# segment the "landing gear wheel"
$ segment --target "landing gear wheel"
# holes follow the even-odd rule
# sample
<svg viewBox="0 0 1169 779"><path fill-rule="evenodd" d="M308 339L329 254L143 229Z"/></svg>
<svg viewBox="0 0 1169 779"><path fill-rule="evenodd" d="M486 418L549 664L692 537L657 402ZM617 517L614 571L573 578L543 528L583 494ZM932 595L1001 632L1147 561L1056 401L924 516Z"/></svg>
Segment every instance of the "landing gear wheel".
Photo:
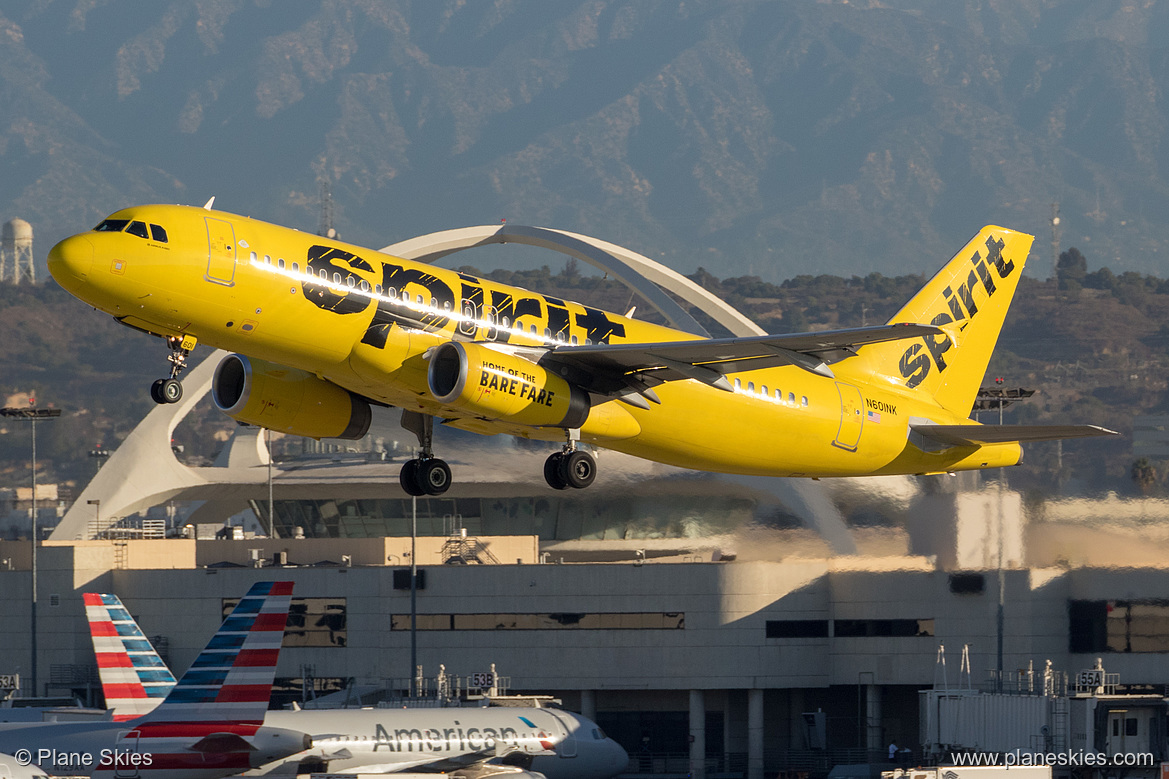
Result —
<svg viewBox="0 0 1169 779"><path fill-rule="evenodd" d="M426 493L418 482L417 476L419 460L415 459L411 459L404 463L400 472L400 483L403 489L408 495L415 496L421 496Z"/></svg>
<svg viewBox="0 0 1169 779"><path fill-rule="evenodd" d="M435 496L445 493L451 485L451 472L449 466L443 461L439 459L426 459L419 462L416 471L416 480L425 494Z"/></svg>
<svg viewBox="0 0 1169 779"><path fill-rule="evenodd" d="M173 404L178 402L183 397L183 390L181 382L176 379L172 378L162 380L159 386L159 395L165 403Z"/></svg>
<svg viewBox="0 0 1169 779"><path fill-rule="evenodd" d="M555 452L546 459L544 466L544 477L549 486L557 490L563 490L568 488L568 482L563 473L562 463L564 459L564 454L560 452Z"/></svg>
<svg viewBox="0 0 1169 779"><path fill-rule="evenodd" d="M152 384L150 390L150 396L155 403L161 405L167 402L161 393L161 386L165 380L163 379L157 379Z"/></svg>
<svg viewBox="0 0 1169 779"><path fill-rule="evenodd" d="M560 474L567 486L579 489L587 487L592 484L595 479L597 472L596 462L590 454L581 450L574 450L562 455L560 463Z"/></svg>

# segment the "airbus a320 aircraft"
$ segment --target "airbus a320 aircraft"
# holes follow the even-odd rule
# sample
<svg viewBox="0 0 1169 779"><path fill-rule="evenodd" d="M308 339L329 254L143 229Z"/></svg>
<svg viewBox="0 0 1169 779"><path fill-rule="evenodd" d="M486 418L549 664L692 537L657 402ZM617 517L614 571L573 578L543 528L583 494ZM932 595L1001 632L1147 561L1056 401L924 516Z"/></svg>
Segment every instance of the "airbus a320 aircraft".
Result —
<svg viewBox="0 0 1169 779"><path fill-rule="evenodd" d="M234 352L217 367L212 395L218 407L238 421L308 437L360 438L369 427L371 404L400 407L404 426L418 433L422 454L401 468L401 484L409 494L442 494L450 485L450 468L432 452L433 419L468 431L565 442L543 467L546 481L556 489L587 487L596 476L596 462L578 441L685 468L754 475L813 477L933 473L1016 465L1023 454L1019 442L1112 433L1094 426L979 426L969 416L1033 238L1002 227L985 226L887 325L801 334L709 339L454 271L402 260L376 251L205 208L152 205L119 210L90 231L63 240L49 252L49 271L66 290L121 322L167 339L172 370L151 389L156 402L175 402L181 395L180 373L197 341Z"/></svg>
<svg viewBox="0 0 1169 779"><path fill-rule="evenodd" d="M441 773L461 779L608 779L627 768L628 753L587 718L560 709L477 708L385 708L270 711L265 714L265 725L310 733L313 747L250 770L247 775L278 776L318 772L425 774L426 779ZM151 712L175 684L174 678L116 595L87 593L83 595L103 691L115 722Z"/></svg>

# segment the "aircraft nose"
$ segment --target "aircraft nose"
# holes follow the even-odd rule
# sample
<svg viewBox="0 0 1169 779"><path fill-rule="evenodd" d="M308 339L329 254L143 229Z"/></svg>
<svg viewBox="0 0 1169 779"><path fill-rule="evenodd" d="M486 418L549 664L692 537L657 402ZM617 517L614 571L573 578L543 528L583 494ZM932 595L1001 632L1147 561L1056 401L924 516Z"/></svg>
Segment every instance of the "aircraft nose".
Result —
<svg viewBox="0 0 1169 779"><path fill-rule="evenodd" d="M48 255L48 265L51 275L64 287L68 288L68 282L70 278L84 280L87 276L92 266L94 259L94 247L92 243L86 236L77 235L62 240L51 249Z"/></svg>

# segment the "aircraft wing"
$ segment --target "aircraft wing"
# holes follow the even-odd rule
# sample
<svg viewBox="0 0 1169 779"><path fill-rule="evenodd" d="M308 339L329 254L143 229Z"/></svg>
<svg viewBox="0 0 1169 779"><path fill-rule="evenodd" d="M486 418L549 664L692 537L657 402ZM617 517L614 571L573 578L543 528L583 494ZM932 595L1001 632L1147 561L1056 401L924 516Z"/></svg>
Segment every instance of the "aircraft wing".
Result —
<svg viewBox="0 0 1169 779"><path fill-rule="evenodd" d="M1119 435L1114 431L1093 425L950 425L916 424L911 426L912 431L932 441L951 446L971 446L1015 442L1028 442L1089 437Z"/></svg>
<svg viewBox="0 0 1169 779"><path fill-rule="evenodd" d="M725 391L734 391L725 377L726 373L785 365L794 365L830 378L834 375L826 363L854 355L857 347L883 342L944 334L943 328L924 324L901 323L897 324L808 333L613 345L607 344L555 347L540 361L589 391L604 395L620 395L634 390L657 402L649 388L664 382L695 378Z"/></svg>

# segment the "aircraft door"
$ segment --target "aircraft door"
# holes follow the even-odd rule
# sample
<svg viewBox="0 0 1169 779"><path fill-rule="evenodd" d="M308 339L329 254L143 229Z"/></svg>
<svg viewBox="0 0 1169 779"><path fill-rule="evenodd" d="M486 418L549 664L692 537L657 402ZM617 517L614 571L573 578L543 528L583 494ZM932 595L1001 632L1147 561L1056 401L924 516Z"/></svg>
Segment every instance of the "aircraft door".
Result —
<svg viewBox="0 0 1169 779"><path fill-rule="evenodd" d="M864 422L863 409L863 401L860 390L855 386L840 382L836 382L841 404L841 421L834 445L840 448L850 451L856 451Z"/></svg>
<svg viewBox="0 0 1169 779"><path fill-rule="evenodd" d="M236 249L233 227L230 222L216 218L206 217L208 241L208 262L205 279L211 282L232 287L234 277Z"/></svg>
<svg viewBox="0 0 1169 779"><path fill-rule="evenodd" d="M554 710L549 709L548 712L556 721L563 733L563 736L556 748L557 755L562 758L575 758L578 753L578 749L577 742L571 721L566 721L567 718L559 716Z"/></svg>
<svg viewBox="0 0 1169 779"><path fill-rule="evenodd" d="M116 742L114 752L114 776L118 779L135 779L140 776L139 756L139 748L140 730L134 729L120 733Z"/></svg>

